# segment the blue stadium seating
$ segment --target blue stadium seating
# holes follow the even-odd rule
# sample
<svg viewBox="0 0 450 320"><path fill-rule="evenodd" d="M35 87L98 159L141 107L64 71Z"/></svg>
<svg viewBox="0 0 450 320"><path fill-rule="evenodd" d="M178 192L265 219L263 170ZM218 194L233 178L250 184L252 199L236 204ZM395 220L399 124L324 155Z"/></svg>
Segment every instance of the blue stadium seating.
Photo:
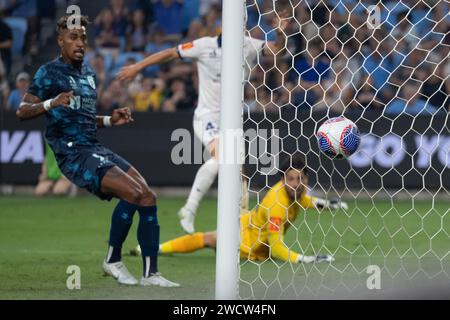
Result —
<svg viewBox="0 0 450 320"><path fill-rule="evenodd" d="M11 17L7 17L2 20L11 28L12 32L13 40L12 55L19 55L22 53L22 49L24 44L25 38L28 28L28 24L26 19L24 18Z"/></svg>

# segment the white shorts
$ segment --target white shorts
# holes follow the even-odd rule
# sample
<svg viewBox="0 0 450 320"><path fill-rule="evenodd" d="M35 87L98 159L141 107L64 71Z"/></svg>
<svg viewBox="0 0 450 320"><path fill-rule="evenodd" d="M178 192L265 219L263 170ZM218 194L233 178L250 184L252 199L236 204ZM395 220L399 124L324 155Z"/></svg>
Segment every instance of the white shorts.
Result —
<svg viewBox="0 0 450 320"><path fill-rule="evenodd" d="M220 116L215 114L210 114L200 117L194 116L193 125L194 133L196 137L200 140L205 147L208 147L209 145L214 139L219 137L219 132Z"/></svg>

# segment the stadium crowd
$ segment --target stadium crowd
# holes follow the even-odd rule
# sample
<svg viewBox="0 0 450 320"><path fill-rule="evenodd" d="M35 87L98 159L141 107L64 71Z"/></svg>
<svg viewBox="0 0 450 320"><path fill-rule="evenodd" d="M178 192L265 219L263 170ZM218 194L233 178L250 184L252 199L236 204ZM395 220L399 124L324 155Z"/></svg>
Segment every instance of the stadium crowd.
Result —
<svg viewBox="0 0 450 320"><path fill-rule="evenodd" d="M346 0L314 0L278 1L275 9L272 1L247 0L247 34L260 39L275 40L274 16L281 11L285 3L294 15L288 29L286 51L275 56L262 56L251 69L245 87L245 109L251 112L276 111L280 108L317 109L331 108L336 111L360 110L372 110L394 114L405 112L411 114L443 112L449 110L450 74L450 25L449 4L442 0L366 1ZM105 0L105 5L96 17L91 17L93 40L86 58L96 72L99 101L99 113L107 113L120 106L127 106L138 112L166 112L191 111L195 108L198 90L196 66L189 61L181 60L169 65L153 66L125 85L114 78L122 67L133 63L152 53L203 37L219 35L221 28L221 0ZM30 82L30 75L19 71L16 76L11 73L12 55L18 51L25 57L37 54L41 32L42 20L49 17L55 19L55 1L15 0L0 0L0 99L7 109L15 110ZM10 21L17 17L27 20L28 29L23 42L19 43ZM380 26L367 23L367 7L373 3L380 12Z"/></svg>

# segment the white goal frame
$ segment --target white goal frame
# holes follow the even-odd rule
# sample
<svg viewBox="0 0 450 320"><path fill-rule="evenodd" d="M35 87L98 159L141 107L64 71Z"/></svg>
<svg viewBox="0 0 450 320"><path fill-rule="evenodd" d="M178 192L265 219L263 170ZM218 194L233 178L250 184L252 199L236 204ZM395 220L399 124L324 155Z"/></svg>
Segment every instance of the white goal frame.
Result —
<svg viewBox="0 0 450 320"><path fill-rule="evenodd" d="M221 108L219 152L218 208L217 225L216 283L215 296L217 300L230 300L237 299L238 295L239 267L239 224L241 189L240 162L235 160L240 159L240 139L236 134L242 133L242 111L243 75L243 50L244 32L245 0L223 0L222 35Z"/></svg>

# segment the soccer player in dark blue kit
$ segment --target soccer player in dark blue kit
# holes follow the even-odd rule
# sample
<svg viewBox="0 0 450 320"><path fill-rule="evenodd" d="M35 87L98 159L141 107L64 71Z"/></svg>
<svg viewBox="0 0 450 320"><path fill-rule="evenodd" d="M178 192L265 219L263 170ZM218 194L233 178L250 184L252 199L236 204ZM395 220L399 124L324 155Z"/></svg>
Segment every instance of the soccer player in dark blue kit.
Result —
<svg viewBox="0 0 450 320"><path fill-rule="evenodd" d="M125 125L133 121L130 110L126 108L115 109L110 116L96 116L96 98L95 73L83 60L87 44L86 28L89 22L86 16L78 16L79 24L72 25L73 16L64 16L57 22L58 44L61 50L61 57L40 67L28 92L24 97L17 114L21 121L45 115L47 119L46 139L54 152L59 166L64 175L79 187L84 188L104 200L110 200L114 197L121 199L113 212L107 256L103 263L103 269L105 273L114 277L120 284L137 285L138 281L127 269L121 260L121 249L130 229L135 211L139 211L138 241L142 249L143 261L143 275L139 284L146 286L176 287L180 285L163 278L157 268L157 257L159 246L159 226L157 216L156 197L138 171L125 160L100 144L96 137L97 128Z"/></svg>

